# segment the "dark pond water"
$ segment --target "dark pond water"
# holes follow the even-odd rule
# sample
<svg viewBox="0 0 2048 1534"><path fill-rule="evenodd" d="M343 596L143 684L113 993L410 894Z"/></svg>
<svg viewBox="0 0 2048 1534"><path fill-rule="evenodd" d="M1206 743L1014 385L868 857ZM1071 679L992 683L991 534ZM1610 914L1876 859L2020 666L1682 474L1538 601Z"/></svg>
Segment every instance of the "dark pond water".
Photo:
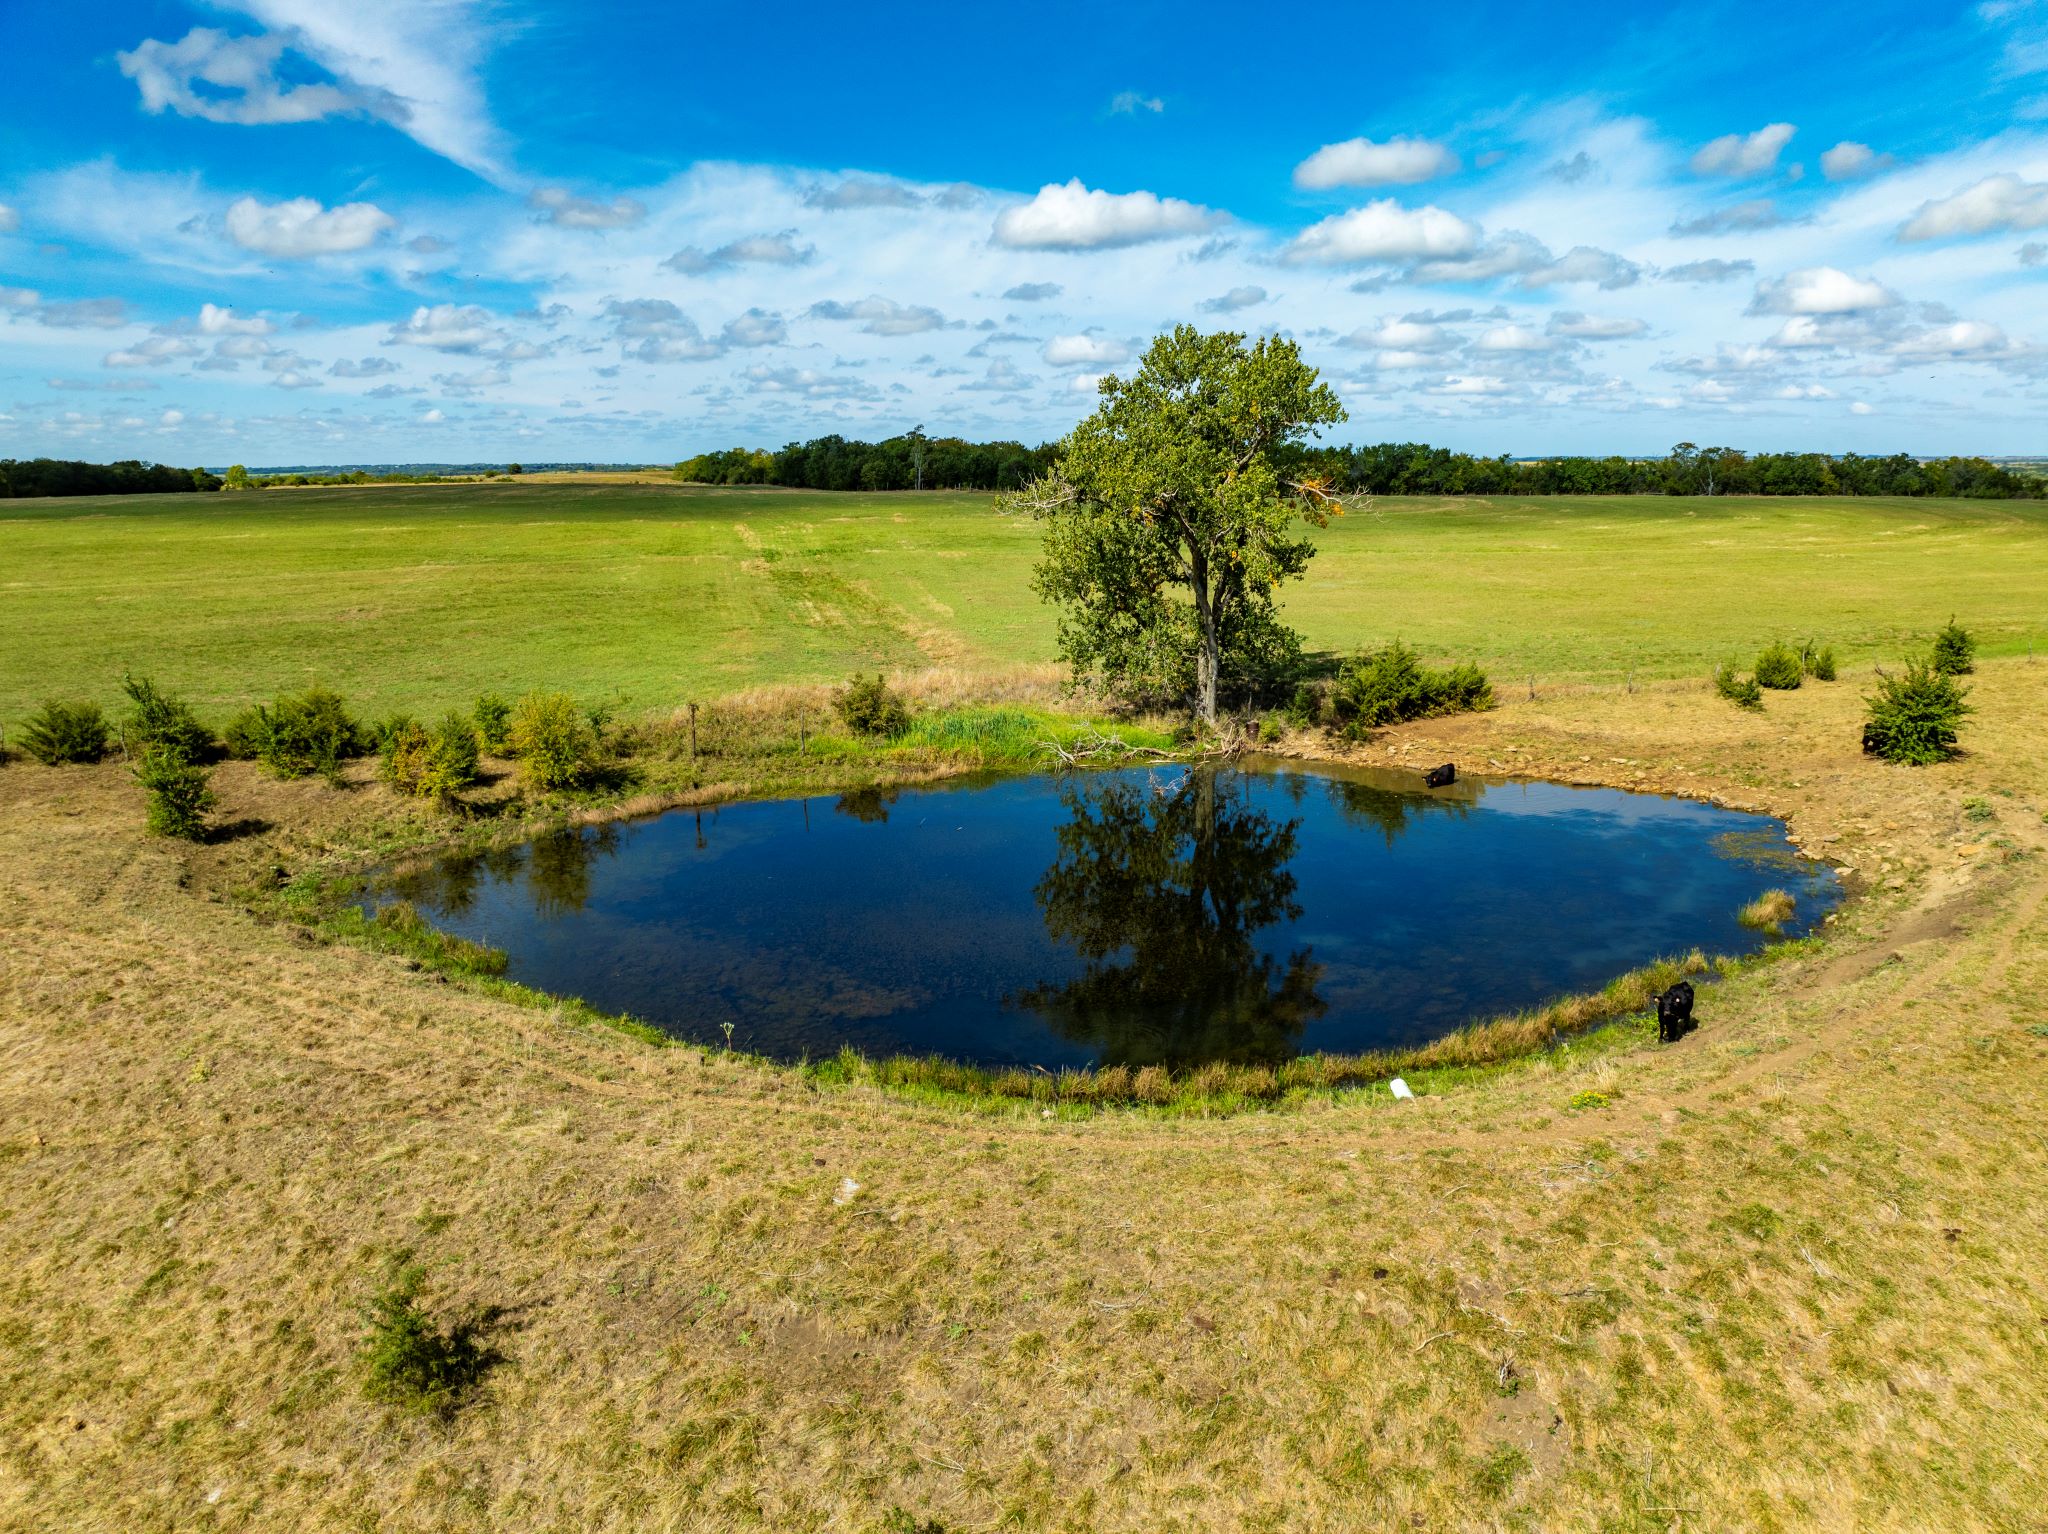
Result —
<svg viewBox="0 0 2048 1534"><path fill-rule="evenodd" d="M1228 769L1151 768L961 782L937 788L734 805L573 832L387 879L369 903L408 898L441 927L508 951L512 978L709 1043L723 1044L789 1059L838 1051L935 1053L988 1065L1256 1061L1424 1042L1469 1021L1595 987L1648 960L1699 946L1711 953L1748 953L1764 940L1735 920L1738 909L1766 888L1787 887L1799 900L1793 935L1815 924L1839 896L1830 869L1794 856L1780 822L1674 798L1549 784L1460 782L1432 792L1411 775L1254 762Z"/></svg>

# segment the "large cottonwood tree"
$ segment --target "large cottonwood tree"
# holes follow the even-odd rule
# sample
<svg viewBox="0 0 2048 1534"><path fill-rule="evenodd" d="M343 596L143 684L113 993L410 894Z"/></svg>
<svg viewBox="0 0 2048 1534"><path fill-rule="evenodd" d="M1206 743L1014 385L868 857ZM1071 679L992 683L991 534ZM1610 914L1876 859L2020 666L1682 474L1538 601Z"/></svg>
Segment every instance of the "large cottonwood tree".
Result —
<svg viewBox="0 0 2048 1534"><path fill-rule="evenodd" d="M1050 473L1006 502L1034 512L1048 524L1034 589L1061 608L1059 648L1077 676L1129 697L1188 696L1205 722L1216 720L1219 687L1227 678L1248 687L1299 660L1299 639L1278 620L1274 594L1282 581L1300 577L1315 550L1298 532L1299 520L1320 524L1342 508L1320 481L1285 471L1282 460L1320 428L1347 418L1336 396L1288 340L1268 337L1246 346L1243 334L1179 328L1154 340L1132 378L1105 377L1098 409L1065 440Z"/></svg>

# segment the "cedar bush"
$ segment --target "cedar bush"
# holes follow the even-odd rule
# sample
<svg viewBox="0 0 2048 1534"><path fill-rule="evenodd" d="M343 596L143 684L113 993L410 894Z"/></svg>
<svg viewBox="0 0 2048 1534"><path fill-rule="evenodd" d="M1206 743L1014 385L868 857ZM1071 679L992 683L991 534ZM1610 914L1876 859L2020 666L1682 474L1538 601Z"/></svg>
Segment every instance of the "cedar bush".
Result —
<svg viewBox="0 0 2048 1534"><path fill-rule="evenodd" d="M1927 766L1955 756L1961 720L1974 711L1966 702L1967 691L1951 673L1943 671L1935 660L1909 660L1903 672L1895 675L1880 672L1877 691L1865 698L1868 710L1863 739L1864 750L1892 763Z"/></svg>
<svg viewBox="0 0 2048 1534"><path fill-rule="evenodd" d="M1973 672L1976 641L1973 634L1961 627L1951 618L1948 624L1938 631L1933 642L1931 663L1934 670L1949 676L1964 675Z"/></svg>
<svg viewBox="0 0 2048 1534"><path fill-rule="evenodd" d="M1744 676L1737 672L1733 662L1724 662L1715 675L1714 684L1718 695L1744 709L1759 710L1763 707L1762 689L1755 676Z"/></svg>
<svg viewBox="0 0 2048 1534"><path fill-rule="evenodd" d="M1800 648L1799 656L1804 674L1818 681L1831 682L1837 680L1837 664L1832 646L1821 647L1815 640L1807 640Z"/></svg>
<svg viewBox="0 0 2048 1534"><path fill-rule="evenodd" d="M468 1317L445 1328L437 1327L418 1303L425 1271L415 1264L400 1269L392 1284L370 1301L365 1317L369 1328L362 1349L365 1393L371 1398L407 1410L444 1417L451 1416L499 1358L480 1338L489 1317Z"/></svg>
<svg viewBox="0 0 2048 1534"><path fill-rule="evenodd" d="M1493 708L1495 696L1485 676L1474 665L1462 664L1437 672L1421 665L1415 653L1398 640L1386 649L1358 654L1342 664L1329 697L1329 710L1338 722L1354 732L1418 718Z"/></svg>
<svg viewBox="0 0 2048 1534"><path fill-rule="evenodd" d="M400 790L421 797L446 799L477 782L480 748L475 730L466 718L452 711L431 729L409 718L394 720L386 729L383 750L383 777Z"/></svg>
<svg viewBox="0 0 2048 1534"><path fill-rule="evenodd" d="M476 698L472 716L476 734L482 749L492 753L501 753L507 748L509 723L513 711L511 703L495 693L488 693Z"/></svg>
<svg viewBox="0 0 2048 1534"><path fill-rule="evenodd" d="M19 736L19 745L27 754L44 765L97 762L106 752L110 729L98 703L68 703L50 699L28 722Z"/></svg>
<svg viewBox="0 0 2048 1534"><path fill-rule="evenodd" d="M248 746L251 755L279 778L297 778L319 773L333 778L344 760L361 754L371 743L372 732L366 731L347 712L343 698L317 684L301 694L281 696L268 708L260 705L230 725L231 742Z"/></svg>
<svg viewBox="0 0 2048 1534"><path fill-rule="evenodd" d="M1759 653L1754 668L1754 680L1760 687L1777 690L1795 690L1801 686L1805 669L1799 655L1781 643L1774 642Z"/></svg>
<svg viewBox="0 0 2048 1534"><path fill-rule="evenodd" d="M593 777L598 764L598 737L587 716L568 695L559 693L529 693L513 708L507 728L507 742L511 753L519 759L526 781L543 790L578 786Z"/></svg>
<svg viewBox="0 0 2048 1534"><path fill-rule="evenodd" d="M855 673L845 688L835 695L834 706L845 725L857 734L890 737L902 733L909 725L909 711L902 697L889 687L878 672L871 680Z"/></svg>
<svg viewBox="0 0 2048 1534"><path fill-rule="evenodd" d="M126 741L137 750L163 744L174 748L190 761L200 761L213 750L213 734L201 724L189 705L160 691L149 679L129 676L123 678L122 689L131 704L125 727Z"/></svg>
<svg viewBox="0 0 2048 1534"><path fill-rule="evenodd" d="M143 746L132 771L147 794L145 825L151 834L197 841L205 835L207 813L217 802L209 786L210 772L173 740L159 740Z"/></svg>

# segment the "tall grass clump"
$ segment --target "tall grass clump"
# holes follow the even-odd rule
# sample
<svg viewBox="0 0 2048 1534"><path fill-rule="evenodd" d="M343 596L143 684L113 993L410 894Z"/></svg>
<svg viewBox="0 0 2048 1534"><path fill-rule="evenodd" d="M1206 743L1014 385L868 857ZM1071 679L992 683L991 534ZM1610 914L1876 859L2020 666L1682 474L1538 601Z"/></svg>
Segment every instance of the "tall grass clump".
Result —
<svg viewBox="0 0 2048 1534"><path fill-rule="evenodd" d="M235 718L224 733L230 753L256 759L277 777L289 779L319 774L334 778L345 760L360 755L370 744L370 734L349 714L341 696L317 684L301 694L280 696L270 706L258 705Z"/></svg>
<svg viewBox="0 0 2048 1534"><path fill-rule="evenodd" d="M28 755L45 766L97 762L106 752L110 729L98 703L70 703L50 699L29 719L17 742Z"/></svg>
<svg viewBox="0 0 2048 1534"><path fill-rule="evenodd" d="M834 695L834 708L848 729L859 735L893 737L901 734L910 723L909 710L902 697L887 685L879 672L871 680L855 672L847 686Z"/></svg>
<svg viewBox="0 0 2048 1534"><path fill-rule="evenodd" d="M1863 737L1864 750L1892 763L1929 766L1954 756L1962 720L1974 711L1966 701L1968 690L1931 660L1910 660L1902 672L1893 675L1880 671L1877 690L1866 697L1867 714Z"/></svg>
<svg viewBox="0 0 2048 1534"><path fill-rule="evenodd" d="M477 734L467 718L451 711L432 729L410 718L393 721L384 731L382 775L394 788L415 796L445 800L477 782L480 752Z"/></svg>
<svg viewBox="0 0 2048 1534"><path fill-rule="evenodd" d="M1931 663L1934 670L1948 676L1964 675L1973 672L1976 641L1973 634L1960 626L1952 619L1938 632L1933 641Z"/></svg>
<svg viewBox="0 0 2048 1534"><path fill-rule="evenodd" d="M1415 653L1398 640L1386 649L1358 654L1342 664L1329 697L1329 713L1351 733L1418 718L1489 709L1494 706L1494 694L1485 676L1473 665L1461 664L1442 671L1423 667Z"/></svg>
<svg viewBox="0 0 2048 1534"><path fill-rule="evenodd" d="M1760 687L1776 690L1795 690L1801 686L1805 671L1800 656L1782 643L1774 642L1758 654L1753 673L1756 682Z"/></svg>
<svg viewBox="0 0 2048 1534"><path fill-rule="evenodd" d="M1718 695L1744 709L1761 710L1763 706L1762 690L1756 677L1739 674L1732 662L1724 662L1714 676L1714 686Z"/></svg>
<svg viewBox="0 0 2048 1534"><path fill-rule="evenodd" d="M507 747L520 762L525 779L537 788L547 790L576 787L588 781L596 772L599 748L598 736L588 716L569 695L558 693L531 693L521 698L511 713L507 727Z"/></svg>
<svg viewBox="0 0 2048 1534"><path fill-rule="evenodd" d="M209 785L210 771L193 759L179 743L167 739L142 746L132 771L147 794L145 825L151 834L197 841L205 835L207 813L217 804Z"/></svg>
<svg viewBox="0 0 2048 1534"><path fill-rule="evenodd" d="M131 747L140 750L155 746L169 746L192 762L201 760L214 748L213 734L199 722L189 705L160 691L150 679L125 676L121 686L131 705L124 726L124 737Z"/></svg>
<svg viewBox="0 0 2048 1534"><path fill-rule="evenodd" d="M481 748L492 753L501 753L507 748L509 724L513 710L512 704L494 692L478 696L473 707L472 719Z"/></svg>
<svg viewBox="0 0 2048 1534"><path fill-rule="evenodd" d="M1737 918L1741 924L1752 929L1775 935L1791 920L1796 908L1796 898L1788 891L1781 888L1774 888L1764 892L1740 909Z"/></svg>
<svg viewBox="0 0 2048 1534"><path fill-rule="evenodd" d="M400 1268L392 1283L372 1299L364 1312L368 1329L361 1350L365 1394L371 1399L411 1411L445 1417L453 1414L499 1358L482 1340L489 1315L465 1317L444 1328L436 1325L418 1303L425 1271L415 1264Z"/></svg>

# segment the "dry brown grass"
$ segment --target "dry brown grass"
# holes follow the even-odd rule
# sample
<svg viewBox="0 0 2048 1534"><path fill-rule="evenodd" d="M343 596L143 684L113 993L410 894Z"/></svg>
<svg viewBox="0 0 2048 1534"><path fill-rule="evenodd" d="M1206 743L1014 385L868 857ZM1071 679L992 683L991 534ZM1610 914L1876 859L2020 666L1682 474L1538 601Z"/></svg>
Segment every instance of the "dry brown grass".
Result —
<svg viewBox="0 0 2048 1534"><path fill-rule="evenodd" d="M1695 792L1781 813L1862 890L1820 953L1715 986L1683 1046L1543 1064L1399 1107L1382 1095L1221 1120L985 1118L570 1026L354 950L318 947L206 897L222 881L318 852L380 796L222 772L223 811L275 829L188 854L142 836L137 792L117 768L0 768L0 1525L25 1529L886 1529L893 1508L952 1530L2033 1530L2048 1499L2048 1224L2039 1215L2048 1162L2048 871L2040 859L2048 770L2039 749L2048 667L1982 665L1967 760L1914 772L1860 757L1855 684L1808 687L1743 716L1694 687L1546 699L1396 732L1370 754ZM368 1403L355 1376L361 1307L407 1249L430 1270L424 1301L441 1318L506 1306L482 1396L446 1425ZM1963 797L1985 796L1994 818L1964 820Z"/></svg>

